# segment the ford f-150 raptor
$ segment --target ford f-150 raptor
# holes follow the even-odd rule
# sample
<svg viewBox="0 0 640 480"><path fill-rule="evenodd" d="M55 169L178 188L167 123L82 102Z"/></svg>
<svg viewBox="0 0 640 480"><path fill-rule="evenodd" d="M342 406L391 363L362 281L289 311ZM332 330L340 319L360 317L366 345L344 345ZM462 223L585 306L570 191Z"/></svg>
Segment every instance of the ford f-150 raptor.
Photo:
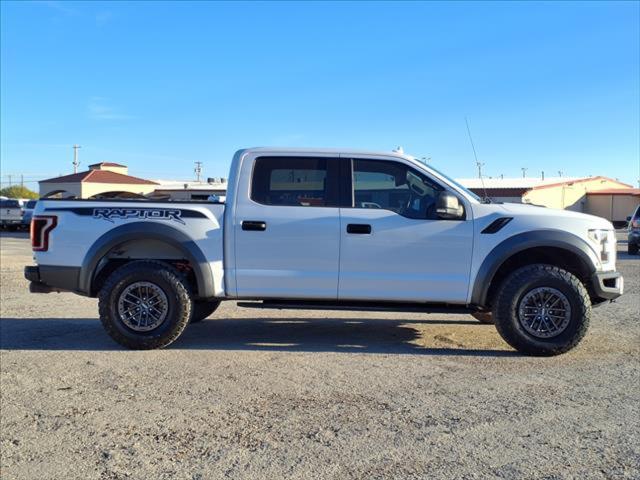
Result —
<svg viewBox="0 0 640 480"><path fill-rule="evenodd" d="M616 239L611 223L599 217L523 204L489 203L429 166L405 154L338 150L253 148L238 151L233 158L225 203L133 200L39 200L30 227L36 265L24 269L32 292L69 291L99 299L99 317L109 335L122 345L136 349L162 348L175 341L188 324L209 317L223 300L245 301L241 305L265 308L318 308L470 313L483 322L494 323L502 338L520 352L536 355L555 355L572 349L586 334L592 306L614 299L623 293L623 279L616 269Z"/></svg>

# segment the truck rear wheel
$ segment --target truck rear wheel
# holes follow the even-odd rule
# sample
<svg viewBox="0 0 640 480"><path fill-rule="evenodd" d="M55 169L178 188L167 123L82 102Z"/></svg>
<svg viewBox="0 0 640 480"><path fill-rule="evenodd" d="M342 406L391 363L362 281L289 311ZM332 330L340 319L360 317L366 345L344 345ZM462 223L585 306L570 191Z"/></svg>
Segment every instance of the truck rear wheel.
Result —
<svg viewBox="0 0 640 480"><path fill-rule="evenodd" d="M107 279L99 293L99 305L100 319L108 334L119 344L132 349L149 349L162 348L174 342L185 328L191 318L192 302L188 285L185 279L171 266L162 262L146 261L134 261L123 266L113 272Z"/></svg>
<svg viewBox="0 0 640 480"><path fill-rule="evenodd" d="M547 356L557 355L573 349L584 336L588 328L591 311L591 302L587 291L579 279L569 272L551 265L536 264L523 267L515 271L505 279L499 289L494 301L493 314L497 330L504 340L520 352L532 355Z"/></svg>
<svg viewBox="0 0 640 480"><path fill-rule="evenodd" d="M631 242L629 242L628 245L628 254L633 255L638 254L639 249L639 245Z"/></svg>
<svg viewBox="0 0 640 480"><path fill-rule="evenodd" d="M202 321L209 317L213 313L217 310L221 302L218 300L213 301L195 301L193 302L191 318L190 323L197 323Z"/></svg>

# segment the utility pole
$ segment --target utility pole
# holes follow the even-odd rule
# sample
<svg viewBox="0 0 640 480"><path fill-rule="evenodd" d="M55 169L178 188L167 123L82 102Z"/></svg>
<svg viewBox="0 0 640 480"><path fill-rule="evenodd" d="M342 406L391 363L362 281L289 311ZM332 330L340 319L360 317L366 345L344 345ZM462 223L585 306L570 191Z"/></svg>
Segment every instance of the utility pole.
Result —
<svg viewBox="0 0 640 480"><path fill-rule="evenodd" d="M525 178L526 176L526 171L529 169L525 167L521 167L522 173L522 177Z"/></svg>
<svg viewBox="0 0 640 480"><path fill-rule="evenodd" d="M195 162L196 166L194 170L194 171L196 175L196 180L199 184L200 180L202 171L202 162L198 161Z"/></svg>
<svg viewBox="0 0 640 480"><path fill-rule="evenodd" d="M13 186L12 185L12 175L8 175L9 187Z"/></svg>
<svg viewBox="0 0 640 480"><path fill-rule="evenodd" d="M74 174L78 172L78 167L80 163L78 160L78 149L82 147L81 146L76 144L73 145L74 153L74 158L73 162L74 170Z"/></svg>
<svg viewBox="0 0 640 480"><path fill-rule="evenodd" d="M21 187L24 187L24 176L25 175L21 174Z"/></svg>
<svg viewBox="0 0 640 480"><path fill-rule="evenodd" d="M563 176L563 171L559 170L561 171L558 171L558 176L561 177Z"/></svg>

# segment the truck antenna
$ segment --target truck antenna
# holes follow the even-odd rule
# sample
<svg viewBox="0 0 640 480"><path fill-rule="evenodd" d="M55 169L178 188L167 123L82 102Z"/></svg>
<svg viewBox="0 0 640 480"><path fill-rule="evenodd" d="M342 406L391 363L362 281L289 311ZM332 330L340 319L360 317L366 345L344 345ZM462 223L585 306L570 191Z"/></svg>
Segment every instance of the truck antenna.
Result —
<svg viewBox="0 0 640 480"><path fill-rule="evenodd" d="M488 197L482 173L482 167L484 164L479 162L476 151L474 143L472 137L468 120L466 116L465 117L466 127L474 155L475 160L478 171L478 176L481 182L485 202L488 198Z"/></svg>

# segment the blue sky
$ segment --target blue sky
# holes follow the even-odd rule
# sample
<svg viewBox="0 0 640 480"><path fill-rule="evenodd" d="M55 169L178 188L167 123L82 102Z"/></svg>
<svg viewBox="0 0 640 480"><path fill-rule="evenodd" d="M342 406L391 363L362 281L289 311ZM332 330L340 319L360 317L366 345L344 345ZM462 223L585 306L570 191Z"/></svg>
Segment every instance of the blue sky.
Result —
<svg viewBox="0 0 640 480"><path fill-rule="evenodd" d="M408 153L431 158L431 163L455 177L472 177L476 172L464 120L468 116L479 157L487 175L520 176L524 166L533 177L544 170L547 175L608 175L635 184L640 176L640 2L534 3L381 3L235 3L1 2L1 128L2 182L5 187L8 175L26 174L28 180L71 172L72 144L81 144L81 167L102 160L128 164L131 174L151 178L193 178L193 161L204 161L204 176L226 176L231 156L237 148L262 145L344 147L389 150L401 144Z"/></svg>

